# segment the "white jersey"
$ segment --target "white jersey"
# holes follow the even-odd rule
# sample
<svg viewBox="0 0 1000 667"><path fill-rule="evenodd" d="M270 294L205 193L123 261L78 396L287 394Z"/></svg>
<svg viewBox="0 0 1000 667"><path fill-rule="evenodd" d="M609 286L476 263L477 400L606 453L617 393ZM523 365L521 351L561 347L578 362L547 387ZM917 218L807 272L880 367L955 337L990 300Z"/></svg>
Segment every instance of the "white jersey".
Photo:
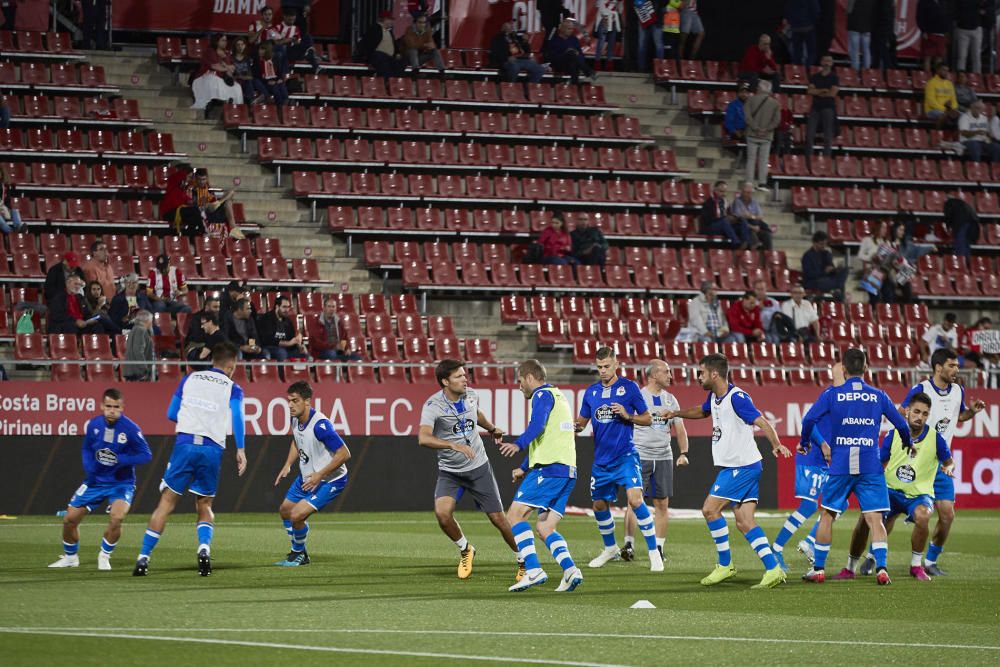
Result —
<svg viewBox="0 0 1000 667"><path fill-rule="evenodd" d="M712 441L713 462L715 466L731 468L751 465L762 460L754 436L754 428L751 424L760 414L753 404L748 394L734 385L730 385L724 397L719 398L710 392L702 410L711 414L713 424Z"/></svg>
<svg viewBox="0 0 1000 667"><path fill-rule="evenodd" d="M932 403L927 424L941 435L950 447L958 423L959 417L964 407L964 400L965 394L964 387L956 383L951 383L947 390L942 390L934 385L933 380L929 379L918 383L917 387L931 398Z"/></svg>
<svg viewBox="0 0 1000 667"><path fill-rule="evenodd" d="M642 460L672 460L671 437L670 427L674 422L683 423L681 419L666 419L659 414L668 411L676 411L680 409L678 402L672 394L664 390L654 394L645 388L641 388L641 393L652 416L652 424L648 426L634 426L633 443Z"/></svg>
<svg viewBox="0 0 1000 667"><path fill-rule="evenodd" d="M182 380L174 394L180 401L175 430L177 434L189 434L194 444L204 444L205 438L225 449L226 436L231 432L232 424L231 400L238 400L242 411L243 391L233 380L217 369L193 372Z"/></svg>
<svg viewBox="0 0 1000 667"><path fill-rule="evenodd" d="M292 433L299 455L299 464L301 475L304 480L310 475L323 469L333 460L334 452L344 445L343 441L335 431L332 425L326 417L317 411L311 410L310 416L307 422L300 424L297 419L292 418ZM322 480L328 482L339 479L347 475L347 464L342 464Z"/></svg>

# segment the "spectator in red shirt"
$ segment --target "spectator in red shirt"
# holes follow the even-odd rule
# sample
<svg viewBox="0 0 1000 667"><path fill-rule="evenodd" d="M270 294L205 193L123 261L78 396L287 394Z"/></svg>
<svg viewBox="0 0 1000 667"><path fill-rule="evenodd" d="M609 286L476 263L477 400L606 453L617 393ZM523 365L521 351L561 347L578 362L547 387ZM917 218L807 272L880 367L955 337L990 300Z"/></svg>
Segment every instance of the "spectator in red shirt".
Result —
<svg viewBox="0 0 1000 667"><path fill-rule="evenodd" d="M772 93L777 93L780 86L780 72L771 49L771 37L767 34L761 34L757 44L748 47L740 63L740 79L749 83L752 91L756 90L757 81L762 78L772 82Z"/></svg>
<svg viewBox="0 0 1000 667"><path fill-rule="evenodd" d="M747 291L740 300L732 303L727 314L730 330L736 341L741 343L762 341L764 336L761 318L761 313L756 294L752 291Z"/></svg>
<svg viewBox="0 0 1000 667"><path fill-rule="evenodd" d="M160 219L173 225L176 235L197 236L204 234L204 224L200 210L195 206L192 193L193 181L193 169L189 163L176 163L168 174L166 187L164 195L159 204Z"/></svg>
<svg viewBox="0 0 1000 667"><path fill-rule="evenodd" d="M342 337L336 312L337 306L337 300L329 296L324 302L322 314L315 318L306 318L309 351L315 359L334 361L361 360L361 356L348 348L348 340Z"/></svg>
<svg viewBox="0 0 1000 667"><path fill-rule="evenodd" d="M579 264L579 260L571 255L572 243L570 235L565 228L565 221L560 213L554 213L551 224L542 231L539 241L543 249L543 264L568 264L575 265Z"/></svg>

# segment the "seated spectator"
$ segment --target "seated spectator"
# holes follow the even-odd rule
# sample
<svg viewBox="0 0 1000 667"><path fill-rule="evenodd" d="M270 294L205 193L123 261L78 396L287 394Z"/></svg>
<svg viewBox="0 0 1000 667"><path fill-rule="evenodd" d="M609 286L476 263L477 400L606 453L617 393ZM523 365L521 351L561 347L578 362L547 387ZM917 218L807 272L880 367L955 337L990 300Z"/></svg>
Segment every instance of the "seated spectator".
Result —
<svg viewBox="0 0 1000 667"><path fill-rule="evenodd" d="M781 307L782 313L792 321L792 325L803 342L814 342L819 340L820 334L819 316L813 303L805 298L805 289L799 285L794 285L790 291L791 298L783 303Z"/></svg>
<svg viewBox="0 0 1000 667"><path fill-rule="evenodd" d="M221 197L217 197L211 190L207 169L200 168L195 171L195 181L193 191L194 204L198 207L207 225L209 234L217 238L223 236L224 231L228 230L229 236L235 239L245 239L245 235L236 224L233 205L235 190L226 191Z"/></svg>
<svg viewBox="0 0 1000 667"><path fill-rule="evenodd" d="M927 243L915 243L909 232L908 226L903 222L898 222L892 227L891 234L892 243L897 250L897 252L911 264L915 266L922 256L938 251L935 245Z"/></svg>
<svg viewBox="0 0 1000 667"><path fill-rule="evenodd" d="M847 269L838 267L834 264L832 252L828 249L828 235L822 231L818 231L813 234L811 248L805 252L802 258L802 269L805 288L825 293L831 293L838 301L843 298L847 275Z"/></svg>
<svg viewBox="0 0 1000 667"><path fill-rule="evenodd" d="M90 247L91 259L83 263L82 268L85 280L89 282L99 282L104 294L113 296L117 291L117 279L110 264L107 245L101 240L97 240Z"/></svg>
<svg viewBox="0 0 1000 667"><path fill-rule="evenodd" d="M985 114L983 102L977 100L959 117L958 124L959 135L964 148L965 155L972 161L979 161L985 159L991 162L1000 162L1000 144L993 142L990 126L990 121Z"/></svg>
<svg viewBox="0 0 1000 667"><path fill-rule="evenodd" d="M542 247L542 262L546 264L567 264L576 265L580 263L578 259L572 255L572 237L565 229L565 221L561 213L555 212L552 218L552 223L542 231L539 241Z"/></svg>
<svg viewBox="0 0 1000 667"><path fill-rule="evenodd" d="M234 312L237 302L241 299L245 298L249 299L249 292L247 288L247 284L245 280L242 281L232 280L227 285L220 298L220 307L222 312ZM251 301L251 311L255 319L257 314Z"/></svg>
<svg viewBox="0 0 1000 667"><path fill-rule="evenodd" d="M21 230L24 226L18 208L12 204L12 197L16 195L16 187L11 182L7 168L0 166L0 230L5 234Z"/></svg>
<svg viewBox="0 0 1000 667"><path fill-rule="evenodd" d="M725 132L730 139L737 140L743 140L745 137L746 123L745 118L745 103L750 95L749 86L745 83L738 84L737 97L730 101L726 107L723 125Z"/></svg>
<svg viewBox="0 0 1000 667"><path fill-rule="evenodd" d="M127 363L122 365L122 375L126 381L151 381L153 377L154 348L152 336L153 324L153 314L147 310L139 310L134 317L134 325L126 339L124 361L129 362L148 362L143 364Z"/></svg>
<svg viewBox="0 0 1000 667"><path fill-rule="evenodd" d="M925 333L920 343L925 360L929 358L939 349L945 349L958 350L957 318L953 312L945 313L942 323L931 326Z"/></svg>
<svg viewBox="0 0 1000 667"><path fill-rule="evenodd" d="M764 332L765 341L774 343L781 342L779 337L776 334L773 327L773 319L776 314L780 314L781 308L779 302L767 294L767 284L765 280L757 279L752 284L754 294L760 309L761 326Z"/></svg>
<svg viewBox="0 0 1000 667"><path fill-rule="evenodd" d="M780 86L780 71L772 52L771 43L771 37L765 33L760 36L757 43L748 47L740 63L740 68L739 80L747 82L751 90L756 90L759 79L765 79L771 82L773 92L778 93Z"/></svg>
<svg viewBox="0 0 1000 667"><path fill-rule="evenodd" d="M300 27L296 25L299 15L297 8L285 6L282 10L282 22L271 26L268 30L267 37L269 41L273 42L276 55L290 66L300 60L307 60L313 68L313 74L319 73L320 65L315 52L313 38L309 35L303 33Z"/></svg>
<svg viewBox="0 0 1000 667"><path fill-rule="evenodd" d="M870 269L881 246L891 246L892 240L890 234L889 224L885 221L881 221L877 223L872 235L865 236L861 241L858 251L857 257L862 263L861 271L865 272Z"/></svg>
<svg viewBox="0 0 1000 667"><path fill-rule="evenodd" d="M134 319L137 313L142 310L153 312L153 308L144 290L140 289L139 276L133 272L123 277L123 290L118 293L111 299L108 316L112 323L120 330L130 329L134 324Z"/></svg>
<svg viewBox="0 0 1000 667"><path fill-rule="evenodd" d="M288 64L281 58L275 55L273 43L266 41L259 46L258 56L253 64L254 87L263 94L265 100L272 102L279 107L279 113L281 113L281 107L287 103L288 97L287 81L289 77Z"/></svg>
<svg viewBox="0 0 1000 667"><path fill-rule="evenodd" d="M220 103L244 104L242 88L232 79L235 69L228 51L228 38L223 34L214 34L210 40L210 48L205 50L199 66L195 72L191 86L195 101L191 108L205 110L206 118L213 107Z"/></svg>
<svg viewBox="0 0 1000 667"><path fill-rule="evenodd" d="M507 21L502 26L501 31L492 39L490 51L492 63L500 72L503 81L515 81L521 72L526 72L529 82L539 82L543 77L545 70L531 55L530 47L524 37L516 32L512 21Z"/></svg>
<svg viewBox="0 0 1000 667"><path fill-rule="evenodd" d="M958 105L954 86L950 80L950 71L948 65L942 62L937 66L935 75L927 82L924 93L924 113L928 119L935 121L938 129L949 123L953 124L958 117Z"/></svg>
<svg viewBox="0 0 1000 667"><path fill-rule="evenodd" d="M748 226L732 214L725 200L728 187L727 182L719 180L714 184L712 197L706 199L702 206L700 214L699 233L709 235L719 235L727 238L733 248L740 250L747 248L751 239Z"/></svg>
<svg viewBox="0 0 1000 667"><path fill-rule="evenodd" d="M741 299L732 303L727 314L727 318L732 336L736 342L742 343L763 341L764 333L761 317L761 313L755 292L747 290Z"/></svg>
<svg viewBox="0 0 1000 667"><path fill-rule="evenodd" d="M691 337L696 341L720 343L733 342L736 338L731 335L728 321L719 301L715 282L706 280L700 286L700 294L690 300L688 307L688 330L678 334L678 340Z"/></svg>
<svg viewBox="0 0 1000 667"><path fill-rule="evenodd" d="M577 217L577 225L570 235L572 243L572 255L582 264L604 266L609 245L603 233L592 219L588 213L580 213Z"/></svg>
<svg viewBox="0 0 1000 667"><path fill-rule="evenodd" d="M752 249L772 250L772 229L763 219L761 206L754 198L754 184L748 181L741 186L740 194L735 198L731 207L732 215L748 228L752 237L757 240L751 243Z"/></svg>
<svg viewBox="0 0 1000 667"><path fill-rule="evenodd" d="M95 281L91 281L86 284L84 290L84 301L87 309L92 315L97 317L107 333L112 334L117 334L121 332L121 328L116 325L109 317L110 305L106 296L100 283Z"/></svg>
<svg viewBox="0 0 1000 667"><path fill-rule="evenodd" d="M217 344L224 343L226 339L219 325L219 319L217 313L205 313L201 319L201 329L203 333L199 340L195 341L189 336L185 343L185 358L191 362L200 362L197 367L204 368L210 367L211 351Z"/></svg>
<svg viewBox="0 0 1000 667"><path fill-rule="evenodd" d="M967 73L963 71L959 71L956 75L955 87L955 94L957 103L957 107L960 112L966 112L978 98L976 93L970 86Z"/></svg>
<svg viewBox="0 0 1000 667"><path fill-rule="evenodd" d="M259 18L250 24L247 33L247 40L252 50L256 50L260 43L267 39L267 32L273 24L273 20L274 12L273 8L265 4L259 9Z"/></svg>
<svg viewBox="0 0 1000 667"><path fill-rule="evenodd" d="M48 323L48 332L53 333L78 334L107 334L99 317L90 313L83 297L83 280L75 274L71 274L66 280L65 290L59 293L49 302Z"/></svg>
<svg viewBox="0 0 1000 667"><path fill-rule="evenodd" d="M192 238L203 235L205 231L204 222L200 211L195 204L192 196L193 180L193 169L189 163L174 163L168 174L164 196L159 203L160 219L172 225L174 233Z"/></svg>
<svg viewBox="0 0 1000 667"><path fill-rule="evenodd" d="M188 304L179 300L189 291L185 277L179 268L172 263L171 257L165 254L161 254L157 257L155 269L150 270L147 280L148 288L146 292L152 307L152 312L167 312L174 314L181 312L190 313L191 309Z"/></svg>
<svg viewBox="0 0 1000 667"><path fill-rule="evenodd" d="M982 345L976 342L975 333L985 331L992 331L992 318L985 316L980 318L971 326L964 331L960 339L959 349L962 357L962 367L967 368L976 368L988 372L995 367L998 361L998 354L983 352ZM991 386L995 389L995 384Z"/></svg>
<svg viewBox="0 0 1000 667"><path fill-rule="evenodd" d="M260 338L252 311L250 300L246 298L242 298L237 301L233 310L221 310L221 316L223 333L225 338L239 349L240 358L250 360L267 358L267 354L263 350L260 344Z"/></svg>
<svg viewBox="0 0 1000 667"><path fill-rule="evenodd" d="M192 341L205 344L205 334L202 325L203 321L210 316L214 316L218 324L221 304L219 298L214 294L210 293L205 299L202 309L192 314L188 321L188 330L180 333L185 337L187 341Z"/></svg>
<svg viewBox="0 0 1000 667"><path fill-rule="evenodd" d="M978 214L969 203L958 197L949 197L943 206L944 225L949 229L954 246L954 254L968 258L971 254L971 245L977 242L980 235L980 220Z"/></svg>
<svg viewBox="0 0 1000 667"><path fill-rule="evenodd" d="M233 78L242 88L244 100L249 104L255 104L263 100L266 94L261 90L256 89L253 68L253 61L247 41L243 36L234 38L232 56L231 56L234 69Z"/></svg>
<svg viewBox="0 0 1000 667"><path fill-rule="evenodd" d="M824 141L824 155L828 157L832 156L832 144L837 132L836 98L839 92L839 78L833 70L833 57L829 54L825 54L820 60L820 69L810 76L807 92L811 98L811 106L807 121L805 152L807 157L811 159L818 129L822 130ZM792 102L791 95L788 103Z"/></svg>
<svg viewBox="0 0 1000 667"><path fill-rule="evenodd" d="M74 251L69 251L64 254L62 261L54 264L47 271L43 292L46 302L51 302L57 294L65 292L67 280L73 274L83 281L84 277L81 269L78 255Z"/></svg>
<svg viewBox="0 0 1000 667"><path fill-rule="evenodd" d="M296 331L295 322L289 318L290 302L287 297L280 296L276 298L273 310L260 317L257 323L263 349L267 352L270 358L276 361L285 361L289 359L304 359L309 357L302 346L303 336Z"/></svg>
<svg viewBox="0 0 1000 667"><path fill-rule="evenodd" d="M594 81L598 78L596 74L587 64L584 58L581 44L575 34L576 24L572 19L564 19L560 24L557 33L552 36L547 45L548 57L554 71L569 75L573 84L578 83L580 73Z"/></svg>
<svg viewBox="0 0 1000 667"><path fill-rule="evenodd" d="M360 55L374 70L376 75L384 77L400 76L404 73L406 65L398 48L393 32L393 14L387 10L379 13L378 21L366 34L360 48Z"/></svg>
<svg viewBox="0 0 1000 667"><path fill-rule="evenodd" d="M427 16L421 15L416 17L401 39L402 52L405 59L413 69L413 75L417 74L421 66L428 62L432 62L440 74L444 75L445 67L440 51L435 42L433 32L430 28Z"/></svg>
<svg viewBox="0 0 1000 667"><path fill-rule="evenodd" d="M307 318L307 334L309 338L309 350L313 358L320 360L337 361L360 360L361 356L348 349L348 340L342 338L339 326L339 319L336 314L337 306L336 298L329 297L324 300L323 309L318 318Z"/></svg>

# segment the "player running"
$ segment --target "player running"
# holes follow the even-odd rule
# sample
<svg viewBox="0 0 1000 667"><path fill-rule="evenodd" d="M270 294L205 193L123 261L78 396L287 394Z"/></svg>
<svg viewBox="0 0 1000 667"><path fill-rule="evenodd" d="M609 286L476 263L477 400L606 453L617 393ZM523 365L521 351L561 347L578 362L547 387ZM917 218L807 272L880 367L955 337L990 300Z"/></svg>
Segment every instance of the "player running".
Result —
<svg viewBox="0 0 1000 667"><path fill-rule="evenodd" d="M287 460L275 479L275 486L289 474L292 464L298 459L300 474L292 484L279 508L279 512L291 541L291 549L285 560L274 563L279 566L292 567L310 564L310 559L305 546L309 530L308 517L321 510L342 493L348 482L347 462L351 457L350 451L327 417L312 408L313 389L308 382L300 381L288 387L288 400L291 423L292 439Z"/></svg>
<svg viewBox="0 0 1000 667"><path fill-rule="evenodd" d="M521 483L507 514L526 571L523 577L507 590L517 592L546 583L547 576L540 564L536 551L531 527L527 519L533 511L538 511L537 530L554 558L563 569L562 579L555 591L572 592L583 580L582 572L574 563L565 540L556 530L577 479L575 437L572 412L562 392L546 382L546 370L539 361L531 359L520 363L518 370L519 386L524 396L531 401L531 414L527 430L511 443L498 442L502 455L510 457L527 448L528 453L521 465L512 472L512 481Z"/></svg>
<svg viewBox="0 0 1000 667"><path fill-rule="evenodd" d="M680 451L677 461L677 466L689 465L688 440L687 433L682 419L665 419L663 415L668 411L681 409L676 399L667 389L671 382L670 366L663 360L652 360L646 370L647 385L640 390L653 419L650 426L636 426L634 433L634 443L641 461L644 498L650 498L655 509L654 526L657 547L662 558L668 524L669 502L673 488L673 455L671 445L671 427L676 433ZM636 523L634 513L627 507L625 522L625 543L620 552L621 559L627 561L634 560L634 538Z"/></svg>
<svg viewBox="0 0 1000 667"><path fill-rule="evenodd" d="M158 506L151 516L133 572L133 576L147 576L151 554L160 538L169 517L184 493L189 491L196 496L198 549L197 554L199 574L204 577L212 574L211 546L214 530L212 505L216 491L227 434L231 427L236 447L237 472L242 476L247 466L244 444L243 390L231 379L237 365L238 349L229 342L216 344L212 350L212 368L191 373L181 380L174 394L167 413L168 418L176 423L175 445L161 483L161 496Z"/></svg>
<svg viewBox="0 0 1000 667"><path fill-rule="evenodd" d="M705 586L715 585L735 576L737 571L731 560L728 525L721 511L732 505L737 527L760 558L765 568L764 577L752 589L774 588L786 580L786 575L775 559L763 529L757 525L754 516L759 497L759 481L762 470L762 457L754 437L754 426L759 427L770 442L773 456L791 457L791 451L781 444L773 427L756 408L748 394L728 381L728 359L722 354L711 354L700 360L700 383L709 393L704 403L681 411L667 412L666 418L702 419L711 416L713 424L712 450L714 465L722 467L703 505L702 511L718 553L719 562L715 569L699 582Z"/></svg>
<svg viewBox="0 0 1000 667"><path fill-rule="evenodd" d="M63 523L63 543L64 555L47 567L54 568L79 567L79 526L86 515L106 501L109 505L109 521L103 536L98 557L98 570L111 571L110 558L122 533L122 523L130 508L135 490L135 466L150 463L153 455L138 425L123 414L123 396L117 388L106 389L102 397L102 413L87 422L81 452L86 479L69 501Z"/></svg>
<svg viewBox="0 0 1000 667"><path fill-rule="evenodd" d="M614 522L609 503L616 500L619 486L625 487L627 501L635 513L638 525L647 543L651 572L663 572L663 560L657 546L653 519L642 497L643 484L641 463L633 441L634 426L651 426L652 418L637 383L617 375L618 365L613 349L601 346L595 354L599 380L585 391L575 426L577 432L582 431L591 422L593 426L595 452L591 480L591 492L594 514L604 545L602 552L589 563L589 567L598 568L619 557L614 531Z"/></svg>
<svg viewBox="0 0 1000 667"><path fill-rule="evenodd" d="M442 531L453 541L460 551L458 578L465 579L471 576L476 549L468 541L454 516L455 506L465 491L469 492L515 553L519 551L503 508L493 470L487 457L477 425L497 439L502 438L504 432L489 422L480 409L478 395L469 388L464 362L454 359L445 359L438 364L435 372L441 391L434 394L425 403L421 413L418 441L420 446L437 450L439 471L435 492L435 514ZM522 568L519 562L517 578L521 579Z"/></svg>
<svg viewBox="0 0 1000 667"><path fill-rule="evenodd" d="M891 583L886 567L887 545L885 528L882 522L882 513L889 510L888 492L879 457L878 441L882 416L886 416L900 434L904 448L910 448L912 444L908 425L885 392L870 386L861 379L867 369L867 355L862 349L850 348L842 355L846 382L830 391L824 391L803 418L800 451L808 452L812 432L821 419L827 417L830 430L828 447L823 449L823 453L830 463L829 476L823 488L822 513L817 533L813 568L802 577L804 581L819 583L825 582L825 566L832 539L833 520L848 508L848 494L854 494L858 501L864 518L872 530L873 548L879 570L877 579L879 586Z"/></svg>

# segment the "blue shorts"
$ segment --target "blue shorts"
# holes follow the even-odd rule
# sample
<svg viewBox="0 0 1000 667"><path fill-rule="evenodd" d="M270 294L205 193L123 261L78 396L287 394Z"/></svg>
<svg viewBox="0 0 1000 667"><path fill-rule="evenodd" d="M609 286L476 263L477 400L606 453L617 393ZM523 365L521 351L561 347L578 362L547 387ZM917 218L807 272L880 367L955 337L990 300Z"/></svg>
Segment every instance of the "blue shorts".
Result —
<svg viewBox="0 0 1000 667"><path fill-rule="evenodd" d="M328 504L342 493L348 482L348 476L346 475L338 479L323 483L308 492L302 490L302 478L300 474L294 481L286 494L285 499L293 503L304 500L317 511L321 510Z"/></svg>
<svg viewBox="0 0 1000 667"><path fill-rule="evenodd" d="M161 483L161 490L168 488L179 495L183 495L187 491L200 496L212 497L216 495L223 451L220 447L213 444L200 445L175 443L171 457Z"/></svg>
<svg viewBox="0 0 1000 667"><path fill-rule="evenodd" d="M828 467L797 465L795 475L795 498L811 500L818 502L820 497L822 488L828 477Z"/></svg>
<svg viewBox="0 0 1000 667"><path fill-rule="evenodd" d="M956 498L955 492L954 479L942 472L939 466L934 482L933 490L934 494L934 501L950 501L954 502Z"/></svg>
<svg viewBox="0 0 1000 667"><path fill-rule="evenodd" d="M123 500L131 506L135 490L135 485L130 483L120 484L100 484L89 486L84 482L76 491L69 502L69 506L78 508L83 507L92 512L105 501L110 505L117 500Z"/></svg>
<svg viewBox="0 0 1000 667"><path fill-rule="evenodd" d="M883 473L870 473L855 475L829 475L824 485L822 507L840 514L848 508L848 497L852 492L857 499L862 512L885 512L889 510L888 488Z"/></svg>
<svg viewBox="0 0 1000 667"><path fill-rule="evenodd" d="M762 472L762 463L758 462L746 466L722 468L718 473L709 495L731 501L735 504L740 504L746 502L756 502L759 498L759 482Z"/></svg>
<svg viewBox="0 0 1000 667"><path fill-rule="evenodd" d="M599 500L612 501L617 500L617 490L620 485L627 489L634 488L643 488L642 470L641 462L637 453L633 451L606 465L599 465L595 463L592 469L591 486L591 499L595 501Z"/></svg>
<svg viewBox="0 0 1000 667"><path fill-rule="evenodd" d="M928 495L924 494L914 497L909 496L897 489L888 489L889 504L890 510L885 513L885 519L902 513L906 516L908 521L913 521L913 514L916 508L921 505L927 506L933 512L933 499Z"/></svg>
<svg viewBox="0 0 1000 667"><path fill-rule="evenodd" d="M570 495L576 483L576 478L562 477L541 477L541 471L532 469L527 472L515 495L514 501L535 508L541 511L552 511L563 516Z"/></svg>

